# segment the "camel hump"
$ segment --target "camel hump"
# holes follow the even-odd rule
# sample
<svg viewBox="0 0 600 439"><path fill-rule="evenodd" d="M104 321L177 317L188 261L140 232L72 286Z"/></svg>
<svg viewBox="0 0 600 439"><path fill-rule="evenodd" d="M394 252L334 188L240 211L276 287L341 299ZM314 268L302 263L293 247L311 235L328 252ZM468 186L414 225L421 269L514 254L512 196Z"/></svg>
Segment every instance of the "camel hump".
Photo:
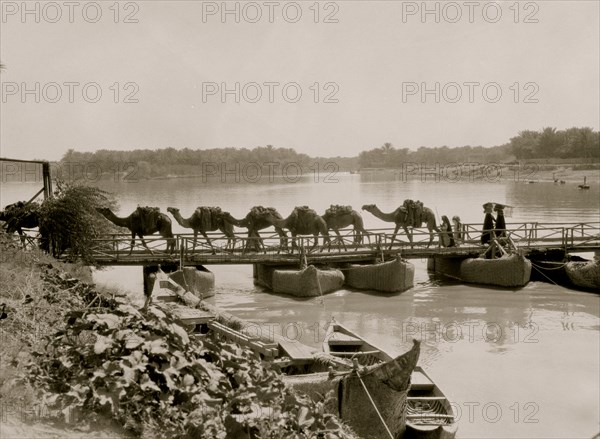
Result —
<svg viewBox="0 0 600 439"><path fill-rule="evenodd" d="M136 215L139 216L143 231L144 230L151 229L155 227L160 223L161 219L161 215L160 208L156 207L144 206L138 206L135 212Z"/></svg>
<svg viewBox="0 0 600 439"><path fill-rule="evenodd" d="M352 206L346 205L332 205L327 209L325 213L328 216L337 216L351 214L353 210Z"/></svg>
<svg viewBox="0 0 600 439"><path fill-rule="evenodd" d="M278 216L278 214L275 208L271 207L266 207L259 205L260 206L255 206L251 208L250 213L252 217L257 218L262 218L271 215Z"/></svg>
<svg viewBox="0 0 600 439"><path fill-rule="evenodd" d="M316 212L314 210L307 206L296 206L294 210L299 214L316 214Z"/></svg>
<svg viewBox="0 0 600 439"><path fill-rule="evenodd" d="M222 216L223 212L220 207L215 207L203 206L197 208L195 212L196 216L200 218L200 225L203 230L216 230L223 222Z"/></svg>

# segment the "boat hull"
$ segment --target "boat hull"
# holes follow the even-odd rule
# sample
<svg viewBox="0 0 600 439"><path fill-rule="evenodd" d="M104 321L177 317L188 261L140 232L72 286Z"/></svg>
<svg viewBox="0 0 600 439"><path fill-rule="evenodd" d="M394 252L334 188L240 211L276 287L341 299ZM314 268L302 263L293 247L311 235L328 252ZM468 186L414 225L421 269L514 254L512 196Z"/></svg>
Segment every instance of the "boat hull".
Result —
<svg viewBox="0 0 600 439"><path fill-rule="evenodd" d="M271 290L276 293L290 295L298 297L314 297L334 291L342 287L344 282L344 275L340 270L334 269L321 270L311 265L303 269L293 269L281 267L275 267L259 264L255 264L254 273L255 283Z"/></svg>
<svg viewBox="0 0 600 439"><path fill-rule="evenodd" d="M474 283L507 287L521 287L525 285L529 282L531 274L531 262L521 255L517 254L511 254L496 259L470 258L463 261L460 266L460 276L463 281L470 283Z"/></svg>
<svg viewBox="0 0 600 439"><path fill-rule="evenodd" d="M407 261L399 259L395 260L371 265L363 265L351 264L345 271L345 284L355 289L378 291L387 293L400 292L405 291L414 286L414 265Z"/></svg>
<svg viewBox="0 0 600 439"><path fill-rule="evenodd" d="M410 376L417 363L421 344L415 341L411 350L391 360L359 370L360 378L355 370L332 376L328 373L321 373L284 377L286 385L309 396L316 402L324 402L326 411L339 415L341 419L348 423L357 436L366 439L385 439L389 436L375 409L369 399L369 395L395 438L403 437L406 429L406 400L410 382Z"/></svg>
<svg viewBox="0 0 600 439"><path fill-rule="evenodd" d="M596 291L600 290L600 258L595 258L594 260L585 262L568 262L565 266L566 273L569 279L575 286L586 289L591 289Z"/></svg>
<svg viewBox="0 0 600 439"><path fill-rule="evenodd" d="M214 273L205 268L185 267L170 273L165 273L159 270L158 273L149 275L148 281L151 285L152 295L158 297L167 297L171 296L178 290L181 295L187 291L200 299L204 299L215 295L214 287L215 279Z"/></svg>
<svg viewBox="0 0 600 439"><path fill-rule="evenodd" d="M463 282L504 287L521 287L527 284L530 280L532 267L531 262L521 255L517 254L510 254L495 259L473 258L468 258L464 259L433 257L428 259L428 269Z"/></svg>

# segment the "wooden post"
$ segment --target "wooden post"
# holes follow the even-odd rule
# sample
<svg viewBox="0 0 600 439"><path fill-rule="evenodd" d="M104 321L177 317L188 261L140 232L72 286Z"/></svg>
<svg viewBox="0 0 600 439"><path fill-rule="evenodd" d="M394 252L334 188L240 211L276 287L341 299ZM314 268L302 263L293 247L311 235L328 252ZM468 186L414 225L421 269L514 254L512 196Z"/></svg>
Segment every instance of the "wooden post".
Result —
<svg viewBox="0 0 600 439"><path fill-rule="evenodd" d="M44 198L46 199L51 198L53 194L51 176L50 170L50 166L48 162L43 162L42 165L43 182L44 188Z"/></svg>

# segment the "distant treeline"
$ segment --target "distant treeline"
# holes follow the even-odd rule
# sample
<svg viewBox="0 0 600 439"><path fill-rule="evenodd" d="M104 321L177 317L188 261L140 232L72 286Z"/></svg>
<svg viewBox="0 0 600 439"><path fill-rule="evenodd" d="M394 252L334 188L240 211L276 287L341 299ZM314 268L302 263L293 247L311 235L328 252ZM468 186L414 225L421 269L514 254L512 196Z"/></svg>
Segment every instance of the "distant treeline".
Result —
<svg viewBox="0 0 600 439"><path fill-rule="evenodd" d="M414 152L406 148L395 148L391 143L386 143L382 146L359 153L359 167L364 168L396 168L410 162L419 163L507 163L517 160L540 159L565 159L598 160L600 156L600 132L594 131L590 128L574 128L559 131L554 128L545 128L540 131L527 130L510 139L508 143L494 147L468 146L450 148L446 146L433 148L427 147L421 147Z"/></svg>
<svg viewBox="0 0 600 439"><path fill-rule="evenodd" d="M338 157L311 157L289 148L278 148L268 145L252 149L242 148L193 149L188 148L178 149L173 148L149 149L141 149L122 151L102 149L94 152L80 152L70 149L56 166L59 171L74 178L81 170L82 164L86 164L85 172L89 178L91 173L100 172L105 176L121 175L123 180L134 179L206 175L215 177L226 174L228 181L233 181L236 173L242 174L244 180L254 179L258 174L265 178L272 176L287 176L291 179L298 175L308 176L315 173L349 171L358 167L358 158Z"/></svg>
<svg viewBox="0 0 600 439"><path fill-rule="evenodd" d="M179 149L169 148L122 151L103 149L93 152L80 152L70 149L54 167L56 174L74 178L80 173L85 173L86 177L118 177L122 180L206 175L217 177L226 173L228 181L232 181L236 173L242 175L244 182L259 176L266 177L275 176L293 178L298 175L306 176L357 170L365 168L398 168L407 163L513 163L517 160L566 159L597 162L600 158L600 133L589 128L571 128L560 131L553 128L545 128L539 131L522 131L505 144L492 147L474 146L453 147L421 147L414 151L404 148L397 148L388 142L382 146L361 152L358 157L311 157L289 148L277 148L270 145L253 148Z"/></svg>

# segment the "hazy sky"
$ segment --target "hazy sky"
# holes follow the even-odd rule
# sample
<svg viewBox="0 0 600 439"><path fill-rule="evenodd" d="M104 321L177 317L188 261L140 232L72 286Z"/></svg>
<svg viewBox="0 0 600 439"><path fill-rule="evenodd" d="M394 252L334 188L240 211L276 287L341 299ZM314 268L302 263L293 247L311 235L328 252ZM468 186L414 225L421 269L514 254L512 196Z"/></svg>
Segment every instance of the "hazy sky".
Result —
<svg viewBox="0 0 600 439"><path fill-rule="evenodd" d="M352 155L390 141L396 147L484 145L489 146L505 143L520 130L553 127L589 126L599 130L600 111L599 1L552 1L524 2L426 2L426 7L433 12L422 17L422 2L375 1L227 3L229 9L239 8L239 24L234 13L221 16L222 2L162 1L112 2L74 2L72 9L63 2L27 2L33 12L22 16L22 2L1 1L0 59L7 67L0 76L2 91L0 114L0 144L2 157L59 159L69 147L85 152L98 149L250 147L269 144L315 155ZM222 97L222 85L233 91Z"/></svg>

